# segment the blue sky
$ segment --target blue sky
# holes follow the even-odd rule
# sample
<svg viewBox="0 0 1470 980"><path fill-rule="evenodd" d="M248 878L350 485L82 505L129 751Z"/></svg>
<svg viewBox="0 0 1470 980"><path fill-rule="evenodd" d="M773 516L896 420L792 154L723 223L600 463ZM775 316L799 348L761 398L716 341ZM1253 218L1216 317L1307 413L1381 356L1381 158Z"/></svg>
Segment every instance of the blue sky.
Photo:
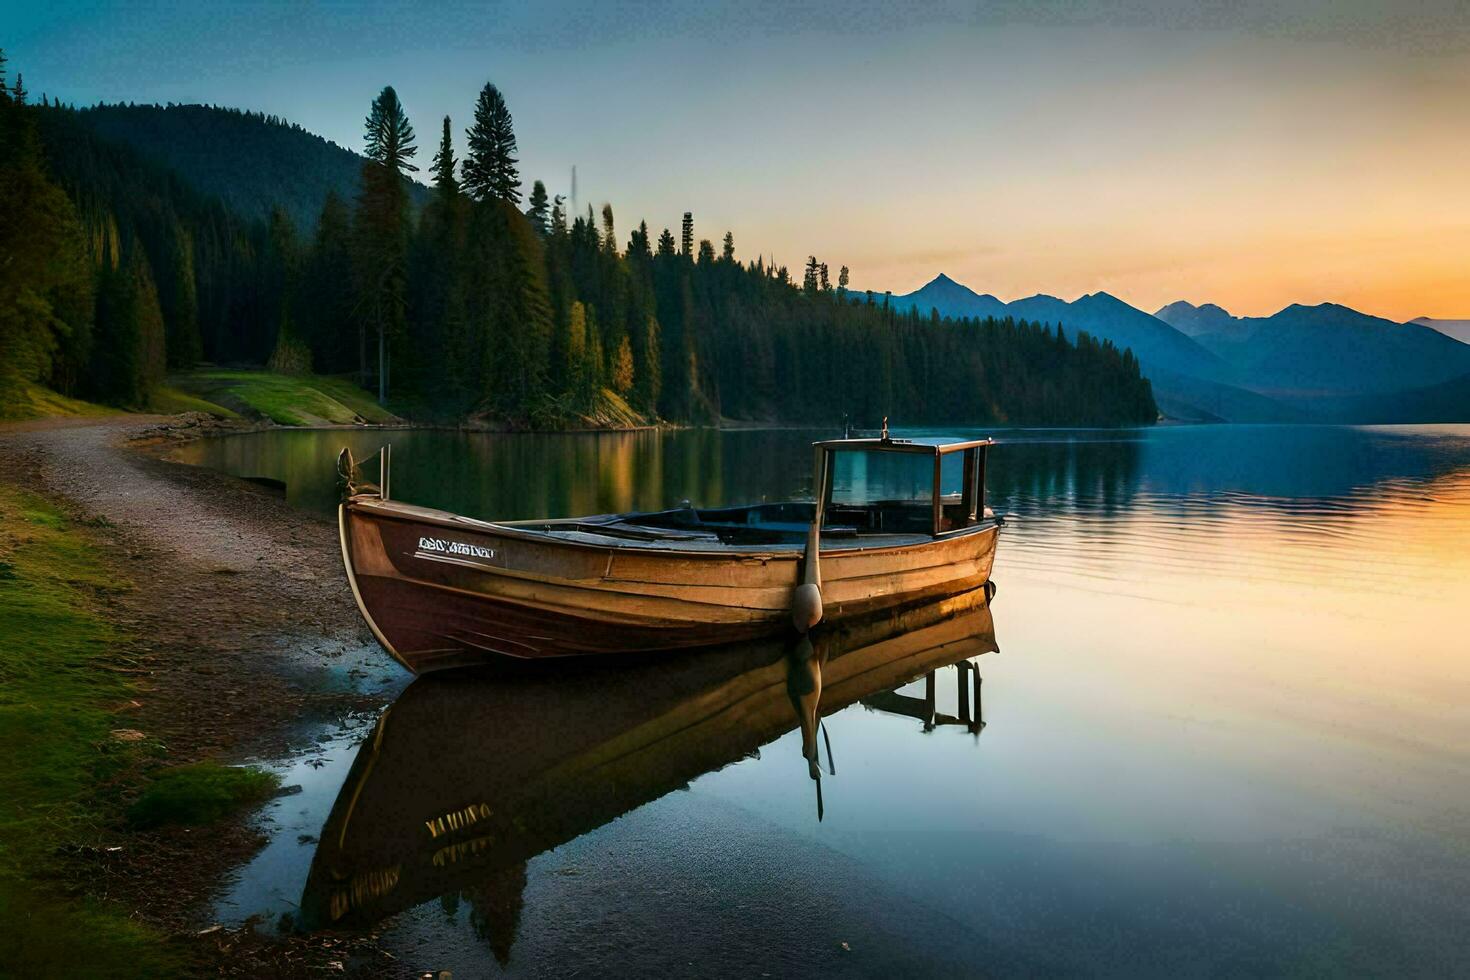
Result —
<svg viewBox="0 0 1470 980"><path fill-rule="evenodd" d="M1104 288L1148 309L1177 298L1218 302L1239 313L1268 313L1291 301L1337 300L1392 317L1470 315L1470 143L1462 104L1470 87L1470 17L1459 4L1296 3L803 4L678 5L655 3L445 5L341 4L30 3L6 12L0 42L31 89L85 105L100 99L215 103L274 112L355 149L368 103L384 83L396 86L428 155L446 112L461 136L479 86L489 79L504 90L516 120L523 174L564 193L575 163L583 202L613 201L624 233L641 217L658 229L692 209L701 238L734 231L739 251L799 266L808 253L852 268L855 285L908 291L940 271L1005 299L1042 291L1068 296Z"/></svg>

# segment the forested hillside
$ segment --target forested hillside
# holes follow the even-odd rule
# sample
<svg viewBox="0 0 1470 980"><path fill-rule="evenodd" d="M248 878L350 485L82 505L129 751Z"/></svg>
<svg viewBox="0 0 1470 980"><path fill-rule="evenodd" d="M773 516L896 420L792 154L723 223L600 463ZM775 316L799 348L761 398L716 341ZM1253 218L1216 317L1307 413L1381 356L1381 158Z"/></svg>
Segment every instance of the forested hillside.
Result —
<svg viewBox="0 0 1470 980"><path fill-rule="evenodd" d="M1087 337L1010 320L941 320L847 293L845 268L832 284L825 265L809 258L798 285L786 268L741 262L728 232L718 245L697 237L692 214L655 236L644 223L620 239L611 206L574 216L536 180L524 198L511 112L492 84L478 94L463 162L455 159L448 117L435 127L437 153L423 152L393 88L385 88L369 108L364 161L350 194L328 193L309 223L295 220L282 201L262 220L243 213L134 149L99 135L95 112L31 104L18 86L0 87L0 376L119 405L143 405L166 371L207 360L354 376L401 412L422 418L484 417L505 424L547 426L640 418L692 423L734 419L873 424L886 414L899 423L1015 422L1097 424L1152 422L1157 411L1133 355ZM423 164L434 184L423 207L414 206L405 176Z"/></svg>
<svg viewBox="0 0 1470 980"><path fill-rule="evenodd" d="M244 218L266 220L277 206L285 211L299 228L310 229L330 192L349 200L357 194L363 157L283 119L261 113L203 105L118 104L87 107L78 112L82 122L103 138L135 148L143 158L166 165L196 189L217 198ZM420 206L429 194L421 184L408 187L415 204Z"/></svg>

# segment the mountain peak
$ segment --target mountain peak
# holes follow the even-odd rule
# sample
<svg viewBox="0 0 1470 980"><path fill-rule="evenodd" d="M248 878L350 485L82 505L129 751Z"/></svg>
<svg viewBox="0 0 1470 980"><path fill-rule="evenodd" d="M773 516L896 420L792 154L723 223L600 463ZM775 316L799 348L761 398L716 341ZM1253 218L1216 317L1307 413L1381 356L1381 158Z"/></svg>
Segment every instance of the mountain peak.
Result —
<svg viewBox="0 0 1470 980"><path fill-rule="evenodd" d="M941 273L910 295L929 295L937 292L941 295L946 296L975 297L979 295L975 291L951 278L947 274Z"/></svg>
<svg viewBox="0 0 1470 980"><path fill-rule="evenodd" d="M1131 306L1117 297L1105 291L1099 291L1079 298L1079 302L1085 300L1109 306Z"/></svg>
<svg viewBox="0 0 1470 980"><path fill-rule="evenodd" d="M1292 304L1266 319L1272 322L1308 323L1335 326L1400 326L1387 320L1361 312L1337 303L1324 302L1312 305L1297 303Z"/></svg>
<svg viewBox="0 0 1470 980"><path fill-rule="evenodd" d="M1226 328L1235 322L1235 318L1223 308L1213 303L1206 303L1197 306L1186 301L1180 300L1166 305L1155 312L1153 316L1167 323L1188 336L1195 337Z"/></svg>
<svg viewBox="0 0 1470 980"><path fill-rule="evenodd" d="M937 309L942 315L958 317L963 316L975 317L1002 316L1006 305L990 294L980 294L942 272L914 292L893 297L893 301L901 308L911 307L925 314L932 309Z"/></svg>

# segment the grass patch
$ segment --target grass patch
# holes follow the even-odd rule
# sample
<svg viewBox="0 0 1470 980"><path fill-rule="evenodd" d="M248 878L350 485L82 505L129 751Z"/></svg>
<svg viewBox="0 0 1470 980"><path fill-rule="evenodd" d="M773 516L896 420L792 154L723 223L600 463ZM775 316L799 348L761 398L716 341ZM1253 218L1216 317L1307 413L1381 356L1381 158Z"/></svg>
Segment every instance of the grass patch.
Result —
<svg viewBox="0 0 1470 980"><path fill-rule="evenodd" d="M401 421L397 416L378 405L368 392L347 379L314 375L294 376L262 371L228 370L204 370L176 376L170 381L184 392L239 410L243 413L263 416L281 425L292 426L323 424L383 423Z"/></svg>
<svg viewBox="0 0 1470 980"><path fill-rule="evenodd" d="M194 412L204 413L220 418L238 418L240 414L230 409L173 387L161 386L153 391L146 406L147 410L154 413L173 415Z"/></svg>
<svg viewBox="0 0 1470 980"><path fill-rule="evenodd" d="M0 382L0 420L13 421L62 416L105 416L119 413L119 409L70 398L38 384L7 379Z"/></svg>
<svg viewBox="0 0 1470 980"><path fill-rule="evenodd" d="M214 822L243 808L269 799L279 786L279 776L258 768L225 766L212 761L166 770L156 777L128 812L129 823L138 828L150 828L168 824L195 826Z"/></svg>
<svg viewBox="0 0 1470 980"><path fill-rule="evenodd" d="M105 618L100 595L130 587L100 562L92 539L45 499L0 484L0 595L0 747L0 944L0 976L155 976L175 973L179 961L157 935L130 920L124 911L101 903L62 897L47 880L58 849L66 843L103 841L120 803L124 774L134 765L139 749L109 737L116 723L106 706L126 700L132 691L122 676L101 668L123 639Z"/></svg>
<svg viewBox="0 0 1470 980"><path fill-rule="evenodd" d="M185 974L187 961L182 951L168 948L165 938L104 904L88 900L68 900L14 883L0 887L0 977L65 977L108 978L112 980L146 980Z"/></svg>

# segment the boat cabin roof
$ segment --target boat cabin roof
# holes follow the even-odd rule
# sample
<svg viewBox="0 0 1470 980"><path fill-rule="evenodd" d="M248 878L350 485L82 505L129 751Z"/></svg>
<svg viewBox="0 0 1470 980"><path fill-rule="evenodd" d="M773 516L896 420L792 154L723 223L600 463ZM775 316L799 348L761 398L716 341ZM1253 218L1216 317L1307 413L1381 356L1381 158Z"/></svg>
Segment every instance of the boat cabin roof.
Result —
<svg viewBox="0 0 1470 980"><path fill-rule="evenodd" d="M979 447L987 447L994 444L994 440L989 438L942 444L919 443L905 439L872 437L844 439L824 440L813 443L814 447L829 451L885 451L924 454L937 456Z"/></svg>

